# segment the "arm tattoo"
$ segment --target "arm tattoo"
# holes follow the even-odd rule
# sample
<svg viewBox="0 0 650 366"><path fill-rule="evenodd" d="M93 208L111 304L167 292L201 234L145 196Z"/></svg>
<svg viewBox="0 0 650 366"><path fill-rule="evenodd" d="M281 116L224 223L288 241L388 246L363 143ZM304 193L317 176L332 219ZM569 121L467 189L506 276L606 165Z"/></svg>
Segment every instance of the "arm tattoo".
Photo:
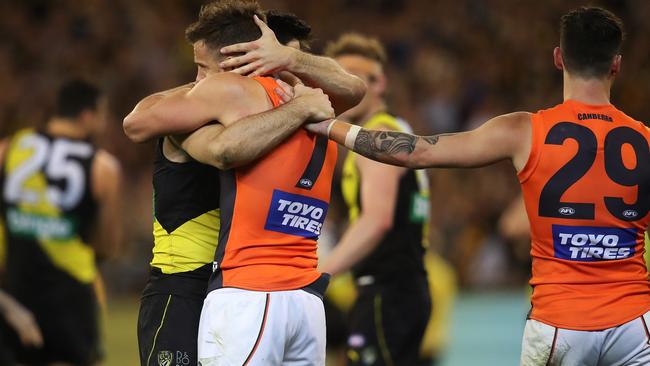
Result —
<svg viewBox="0 0 650 366"><path fill-rule="evenodd" d="M411 154L415 149L417 138L416 136L404 133L389 131L371 131L363 129L358 133L355 141L354 150L365 156L372 157L377 157L382 154L395 155L402 153Z"/></svg>
<svg viewBox="0 0 650 366"><path fill-rule="evenodd" d="M431 145L433 145L437 144L441 136L442 137L455 135L455 133L446 133L444 134L440 134L431 136L423 137L423 139Z"/></svg>

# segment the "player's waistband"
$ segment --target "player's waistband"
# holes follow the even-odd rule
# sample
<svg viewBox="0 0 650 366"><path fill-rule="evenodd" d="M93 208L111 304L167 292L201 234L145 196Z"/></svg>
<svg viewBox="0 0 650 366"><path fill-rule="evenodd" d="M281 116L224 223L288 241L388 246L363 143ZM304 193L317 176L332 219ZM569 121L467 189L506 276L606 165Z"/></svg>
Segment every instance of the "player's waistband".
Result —
<svg viewBox="0 0 650 366"><path fill-rule="evenodd" d="M160 269L156 267L151 267L150 277L142 295L144 297L159 294L169 294L200 299L205 298L208 284L211 272L211 264L207 264L192 271L169 274L162 273Z"/></svg>
<svg viewBox="0 0 650 366"><path fill-rule="evenodd" d="M304 286L295 288L290 288L279 290L255 288L256 289L248 288L244 286L223 286L223 271L220 269L214 272L208 287L208 292L222 288L226 288L230 287L235 288L240 288L245 290L269 292L280 291L285 291L302 290L312 294L318 297L322 300L329 285L331 275L327 273L321 273L317 279L310 283Z"/></svg>

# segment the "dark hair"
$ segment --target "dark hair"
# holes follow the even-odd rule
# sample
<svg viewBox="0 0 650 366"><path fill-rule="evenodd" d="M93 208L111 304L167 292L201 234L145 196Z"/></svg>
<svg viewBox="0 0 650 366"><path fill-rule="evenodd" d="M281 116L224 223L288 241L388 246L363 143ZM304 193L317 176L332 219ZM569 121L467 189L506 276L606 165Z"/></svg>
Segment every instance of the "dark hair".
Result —
<svg viewBox="0 0 650 366"><path fill-rule="evenodd" d="M96 110L101 93L99 89L93 85L83 80L72 80L63 84L58 91L56 109L56 116L66 118L77 118L84 110Z"/></svg>
<svg viewBox="0 0 650 366"><path fill-rule="evenodd" d="M584 77L603 77L609 73L613 59L620 51L624 37L623 24L619 18L609 11L598 7L580 7L568 13L561 18L561 34L560 45L565 66L569 72Z"/></svg>
<svg viewBox="0 0 650 366"><path fill-rule="evenodd" d="M267 24L274 32L279 42L286 45L288 43L293 40L299 40L302 49L310 49L311 33L311 26L306 22L294 14L277 10L270 10L266 12Z"/></svg>
<svg viewBox="0 0 650 366"><path fill-rule="evenodd" d="M325 51L325 55L332 58L335 58L342 55L358 55L378 62L381 64L385 64L387 60L386 52L380 41L376 38L369 37L356 33L343 34L337 41L328 43Z"/></svg>
<svg viewBox="0 0 650 366"><path fill-rule="evenodd" d="M200 9L198 20L191 24L186 31L186 36L189 41L193 43L200 41L204 41L208 47L214 50L218 50L222 47L238 43L253 41L261 36L261 32L252 17L256 14L262 21L266 19L265 15L257 1L253 0L218 0L205 5Z"/></svg>

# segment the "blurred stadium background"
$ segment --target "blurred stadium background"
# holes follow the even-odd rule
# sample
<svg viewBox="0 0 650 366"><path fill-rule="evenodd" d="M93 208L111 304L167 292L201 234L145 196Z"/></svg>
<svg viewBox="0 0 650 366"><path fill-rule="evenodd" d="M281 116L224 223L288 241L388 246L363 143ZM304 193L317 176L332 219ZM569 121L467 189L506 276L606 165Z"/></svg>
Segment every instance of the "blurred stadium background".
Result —
<svg viewBox="0 0 650 366"><path fill-rule="evenodd" d="M191 46L184 40L184 28L194 19L203 0L5 0L0 6L0 138L20 127L43 122L51 108L56 87L68 76L82 76L100 84L109 94L113 123L99 143L120 158L126 172L123 220L127 235L121 258L102 267L109 294L105 324L106 365L137 365L136 325L138 298L147 277L151 246L151 177L153 144L133 145L122 135L121 120L138 99L152 92L194 80ZM379 37L386 45L391 63L388 69L391 111L411 122L417 133L426 134L471 129L492 116L514 110L536 110L561 101L561 74L554 69L550 54L558 39L557 27L560 14L586 1L462 0L259 0L266 9L288 10L312 24L314 37L313 52L319 52L328 41L347 31L357 31ZM519 189L507 163L472 171L430 170L432 213L431 250L451 265L451 272L442 267L446 279L433 303L448 304L452 312L444 316L449 325L435 334L443 365L516 365L527 306L527 283L529 263L527 238L507 224L518 217L516 205L510 218L501 217L518 195ZM650 2L643 0L587 2L603 5L619 14L626 22L628 36L623 53L624 67L613 93L613 102L639 120L649 120L650 108L647 98L650 81ZM329 236L334 239L344 226L341 203L331 213ZM457 287L457 297L451 302Z"/></svg>

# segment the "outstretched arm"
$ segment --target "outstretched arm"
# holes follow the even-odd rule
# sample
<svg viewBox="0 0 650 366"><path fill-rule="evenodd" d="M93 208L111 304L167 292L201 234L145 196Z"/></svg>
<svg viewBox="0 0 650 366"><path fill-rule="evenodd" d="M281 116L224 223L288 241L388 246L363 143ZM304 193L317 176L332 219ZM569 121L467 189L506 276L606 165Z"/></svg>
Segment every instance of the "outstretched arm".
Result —
<svg viewBox="0 0 650 366"><path fill-rule="evenodd" d="M307 53L279 43L273 31L259 18L255 17L255 21L262 32L262 36L257 40L225 47L220 51L224 54L244 53L244 55L233 57L221 63L222 69L231 69L235 72L242 75L257 76L287 71L297 76L308 86L323 89L330 98L337 115L353 107L359 103L365 94L366 88L365 83L359 78L346 72L332 59Z"/></svg>
<svg viewBox="0 0 650 366"><path fill-rule="evenodd" d="M342 145L373 160L389 164L411 168L455 167L460 168L480 167L504 160L510 159L518 170L522 170L529 156L531 141L530 113L517 112L492 118L476 130L452 134L443 134L431 136L419 136L400 132L368 130L336 120L307 126L310 131L324 135Z"/></svg>
<svg viewBox="0 0 650 366"><path fill-rule="evenodd" d="M280 107L242 118L233 123L232 119L238 115L226 116L219 120L228 126L217 124L204 127L189 135L173 137L174 141L184 149L191 157L200 162L225 170L245 165L264 155L284 141L307 121L318 121L332 118L334 113L328 98L321 90L298 85L295 89L295 95L292 101L288 95L281 93L286 103Z"/></svg>

